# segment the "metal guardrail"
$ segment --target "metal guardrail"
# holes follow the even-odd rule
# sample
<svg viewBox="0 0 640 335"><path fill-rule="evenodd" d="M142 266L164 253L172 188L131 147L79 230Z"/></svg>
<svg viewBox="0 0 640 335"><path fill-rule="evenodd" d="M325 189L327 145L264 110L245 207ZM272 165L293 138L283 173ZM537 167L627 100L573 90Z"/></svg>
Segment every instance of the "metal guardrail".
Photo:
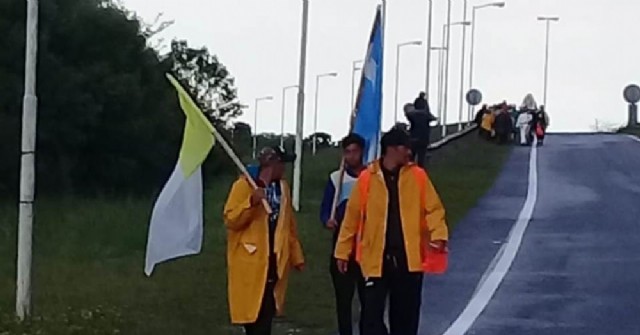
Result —
<svg viewBox="0 0 640 335"><path fill-rule="evenodd" d="M439 149L447 144L452 142L465 136L471 133L479 127L475 124L471 124L473 125L467 127L460 131L447 136L431 144L428 148L429 151L434 151Z"/></svg>

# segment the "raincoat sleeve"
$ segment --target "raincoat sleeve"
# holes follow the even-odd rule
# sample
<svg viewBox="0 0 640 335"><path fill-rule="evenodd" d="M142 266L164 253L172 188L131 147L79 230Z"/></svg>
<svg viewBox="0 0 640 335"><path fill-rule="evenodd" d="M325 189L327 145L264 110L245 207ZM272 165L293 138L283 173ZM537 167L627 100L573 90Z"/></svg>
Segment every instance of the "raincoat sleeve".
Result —
<svg viewBox="0 0 640 335"><path fill-rule="evenodd" d="M303 249L298 236L297 223L293 209L290 205L289 210L289 217L291 218L290 227L290 261L292 266L297 266L305 264Z"/></svg>
<svg viewBox="0 0 640 335"><path fill-rule="evenodd" d="M239 178L233 185L227 199L223 212L224 222L227 228L231 230L243 230L250 224L258 213L261 207L259 206L251 206L251 200L252 190L250 186L244 178Z"/></svg>
<svg viewBox="0 0 640 335"><path fill-rule="evenodd" d="M334 253L334 257L337 259L348 261L354 248L355 238L359 225L362 220L361 213L361 196L359 191L360 177L355 185L350 197L346 205L345 216L342 222Z"/></svg>
<svg viewBox="0 0 640 335"><path fill-rule="evenodd" d="M446 221L446 214L445 209L436 190L429 177L427 175L425 189L426 192L425 207L427 223L430 235L430 239L433 241L440 240L447 241L449 237L448 228Z"/></svg>

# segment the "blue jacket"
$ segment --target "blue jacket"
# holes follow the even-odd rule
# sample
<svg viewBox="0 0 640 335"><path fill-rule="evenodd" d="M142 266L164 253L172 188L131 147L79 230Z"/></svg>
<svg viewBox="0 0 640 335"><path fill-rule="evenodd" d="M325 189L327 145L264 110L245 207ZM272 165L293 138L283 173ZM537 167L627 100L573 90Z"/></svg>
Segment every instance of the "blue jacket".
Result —
<svg viewBox="0 0 640 335"><path fill-rule="evenodd" d="M333 201L337 186L339 182L340 175L340 171L334 171L330 175L326 185L320 211L320 221L325 227L330 218ZM339 226L340 225L344 217L347 202L355 185L358 175L352 171L346 170L342 183L341 196L338 201L338 205L336 209L336 220ZM334 239L338 236L335 233ZM337 228L336 232L340 230Z"/></svg>

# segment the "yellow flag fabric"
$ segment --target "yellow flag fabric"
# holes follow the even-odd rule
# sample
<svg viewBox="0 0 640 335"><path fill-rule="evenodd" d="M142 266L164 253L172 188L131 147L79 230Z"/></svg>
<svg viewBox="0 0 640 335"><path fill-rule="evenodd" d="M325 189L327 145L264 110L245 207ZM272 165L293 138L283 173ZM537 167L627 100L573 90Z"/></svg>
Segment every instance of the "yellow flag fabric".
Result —
<svg viewBox="0 0 640 335"><path fill-rule="evenodd" d="M167 78L175 88L178 94L180 105L186 117L183 141L179 157L179 164L186 179L193 174L202 164L208 155L215 142L213 133L214 129L212 125L182 86L172 75L167 74Z"/></svg>

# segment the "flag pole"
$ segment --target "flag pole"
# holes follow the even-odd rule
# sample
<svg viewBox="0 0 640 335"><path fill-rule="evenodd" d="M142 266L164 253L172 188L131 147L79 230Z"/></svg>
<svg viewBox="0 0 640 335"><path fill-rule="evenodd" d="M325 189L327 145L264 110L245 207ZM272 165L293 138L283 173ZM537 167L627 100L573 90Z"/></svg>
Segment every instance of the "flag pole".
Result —
<svg viewBox="0 0 640 335"><path fill-rule="evenodd" d="M216 139L216 140L231 159L236 166L246 178L253 189L259 189L255 181L248 171L245 166L235 153L232 148L224 138L217 130L214 125L212 133ZM262 204L267 213L267 214L271 214L272 210L270 206L266 200L262 198ZM231 103L225 104L218 107L218 109L234 103L232 101Z"/></svg>
<svg viewBox="0 0 640 335"><path fill-rule="evenodd" d="M25 88L23 104L22 137L20 197L19 206L19 228L18 237L17 270L16 315L22 321L31 314L31 290L33 209L35 186L35 163L36 141L37 106L36 84L38 33L38 0L27 0L27 8L25 74Z"/></svg>
<svg viewBox="0 0 640 335"><path fill-rule="evenodd" d="M335 220L336 213L338 204L342 190L342 184L344 180L344 176L346 171L346 165L343 157L340 163L339 174L339 178L334 195L331 210L330 216L330 220ZM357 107L361 99L363 82L366 74L367 59L365 59L365 63L363 66L363 70L361 74L361 78L355 105L353 106L350 115L349 129L349 133L353 132L356 116L357 111ZM376 21L381 11L384 16L384 6L383 4L382 9L379 5L376 12ZM384 32L383 16L381 19L381 28ZM374 22L374 30L377 23L377 22ZM384 0L383 3L387 3Z"/></svg>
<svg viewBox="0 0 640 335"><path fill-rule="evenodd" d="M240 159L235 153L233 149L219 132L213 124L211 124L211 131L217 143L221 145L223 149L243 175L245 176L248 181L250 185L254 190L258 188L257 184L253 178L247 170L245 166ZM170 74L166 74L170 81L175 81L177 85L180 85L181 89L188 94L193 101L193 103L197 105L196 101L190 94L174 76ZM267 214L271 214L272 210L268 202L263 198L262 204L267 213ZM214 109L218 110L233 105L237 102L231 101L219 105ZM207 117L207 121L209 121Z"/></svg>

